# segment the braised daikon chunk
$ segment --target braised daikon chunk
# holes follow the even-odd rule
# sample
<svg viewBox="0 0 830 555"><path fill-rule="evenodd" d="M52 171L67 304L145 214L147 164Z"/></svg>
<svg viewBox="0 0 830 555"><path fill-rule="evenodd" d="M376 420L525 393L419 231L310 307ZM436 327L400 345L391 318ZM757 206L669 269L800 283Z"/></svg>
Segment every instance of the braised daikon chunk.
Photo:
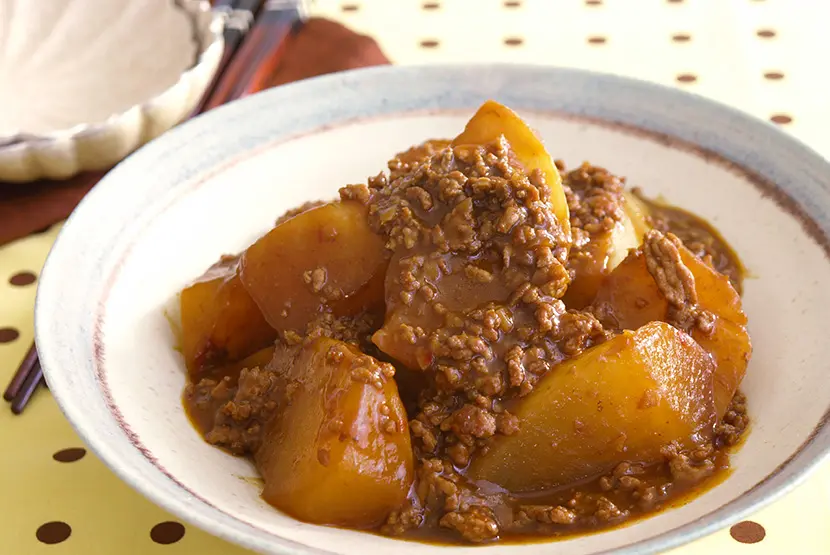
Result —
<svg viewBox="0 0 830 555"><path fill-rule="evenodd" d="M205 369L238 361L273 342L277 334L264 318L257 305L243 286L239 276L237 257L226 257L207 271L202 277L182 291L180 300L182 332L182 348L188 372L196 380Z"/></svg>
<svg viewBox="0 0 830 555"><path fill-rule="evenodd" d="M716 419L713 396L714 365L706 352L688 335L667 324L656 322L622 334L554 368L514 410L519 420L519 431L511 436L496 438L490 450L473 461L468 473L475 479L492 482L511 491L522 492L563 485L606 472L624 460L648 464L661 461L663 448L672 443L689 449L711 438Z"/></svg>
<svg viewBox="0 0 830 555"><path fill-rule="evenodd" d="M715 377L715 397L718 417L723 416L745 373L751 353L751 342L745 327L747 320L742 308L740 297L727 277L703 262L682 245L674 245L684 268L688 270L697 307L711 315L713 321L705 327L695 326L690 330L691 336L711 354L717 366ZM633 252L609 275L597 295L594 304L610 323L625 329L634 329L654 320L671 321L670 302L649 269L644 251Z"/></svg>
<svg viewBox="0 0 830 555"><path fill-rule="evenodd" d="M255 455L255 461L265 480L264 499L292 516L307 522L364 528L377 525L404 501L414 475L407 418L393 378L394 370L389 364L382 363L345 343L320 337L304 346L295 354L290 350L278 351L269 369L277 372L286 389L284 405L264 433L262 445Z"/></svg>
<svg viewBox="0 0 830 555"><path fill-rule="evenodd" d="M350 315L375 306L382 306L383 298L382 277L385 273L387 258L382 239L373 232L368 225L365 206L352 201L330 203L304 212L280 224L246 250L241 259L241 279L247 291L259 307L268 322L282 334L289 331L303 334L307 324L322 311L331 310L337 315Z"/></svg>

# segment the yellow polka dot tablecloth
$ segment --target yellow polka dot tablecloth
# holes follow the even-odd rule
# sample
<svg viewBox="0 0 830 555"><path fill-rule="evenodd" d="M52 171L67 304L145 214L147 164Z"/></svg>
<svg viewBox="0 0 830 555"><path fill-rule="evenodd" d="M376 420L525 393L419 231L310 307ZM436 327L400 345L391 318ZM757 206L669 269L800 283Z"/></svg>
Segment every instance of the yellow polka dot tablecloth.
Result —
<svg viewBox="0 0 830 555"><path fill-rule="evenodd" d="M778 124L828 158L830 154L830 77L824 60L830 51L830 0L320 0L311 4L311 14L334 19L375 38L393 63L506 62L560 65L621 74L675 86L716 99ZM0 406L0 554L166 554L233 555L247 552L183 523L134 492L85 449L45 388L39 389L23 416L13 416L6 405ZM742 523L671 552L675 555L731 554L782 555L830 554L830 466L825 466L787 496ZM31 345L33 337L33 308L38 274L60 227L0 247L0 384L6 384Z"/></svg>

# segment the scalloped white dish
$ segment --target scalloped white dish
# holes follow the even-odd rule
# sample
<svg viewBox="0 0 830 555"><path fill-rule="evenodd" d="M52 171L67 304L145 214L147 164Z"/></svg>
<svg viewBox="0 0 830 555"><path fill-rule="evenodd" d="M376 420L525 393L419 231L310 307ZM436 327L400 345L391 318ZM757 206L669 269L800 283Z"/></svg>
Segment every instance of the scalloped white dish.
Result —
<svg viewBox="0 0 830 555"><path fill-rule="evenodd" d="M223 52L222 17L212 14L209 3L202 0L148 1L114 0L52 0L45 2L26 0L0 0L0 181L24 182L42 178L65 179L85 170L103 169L112 166L138 147L174 126L193 109L216 71Z"/></svg>
<svg viewBox="0 0 830 555"><path fill-rule="evenodd" d="M662 552L737 522L793 488L830 453L830 389L826 388L829 350L825 323L830 292L830 166L826 160L765 122L699 97L634 80L573 70L526 66L381 67L341 73L295 83L250 96L187 122L128 158L87 195L61 231L40 277L35 316L37 347L51 391L84 441L126 482L169 511L203 529L261 553L303 555L390 553L405 555L439 555L446 552L485 555L641 555ZM721 483L692 500L626 526L547 543L450 546L419 543L300 522L263 501L252 465L208 445L192 428L180 402L186 375L166 313L179 290L226 252L239 252L273 225L275 217L304 201L332 198L340 186L376 175L392 154L431 137L453 136L482 102L492 98L510 106L538 131L552 155L574 166L587 159L629 179L628 183L704 217L725 235L753 277L744 283L743 307L748 317L754 352L742 385L752 426L744 445L731 459L732 473Z"/></svg>

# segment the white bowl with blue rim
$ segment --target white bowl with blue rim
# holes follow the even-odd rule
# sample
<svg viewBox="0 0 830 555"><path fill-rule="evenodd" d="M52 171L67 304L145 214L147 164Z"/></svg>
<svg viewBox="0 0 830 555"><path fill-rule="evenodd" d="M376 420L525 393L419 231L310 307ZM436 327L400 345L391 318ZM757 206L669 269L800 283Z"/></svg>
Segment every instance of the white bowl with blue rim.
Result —
<svg viewBox="0 0 830 555"><path fill-rule="evenodd" d="M575 70L517 66L373 67L322 77L260 93L198 117L144 147L120 164L87 196L63 228L45 266L37 295L36 340L50 389L83 439L122 479L162 507L209 532L263 553L428 554L448 548L297 522L266 504L260 497L254 467L205 443L189 424L179 400L186 374L166 315L177 292L224 253L241 250L267 229L282 212L307 200L332 198L342 184L359 182L383 169L392 154L428 138L454 136L482 101L493 98L511 107L538 130L552 154L572 166L588 160L627 177L628 183L702 215L721 231L749 269L743 299L755 351L741 389L746 393L752 426L745 444L732 458L733 471L726 480L689 503L621 528L555 542L451 549L479 553L583 555L609 552L656 553L693 540L742 520L800 483L827 456L830 440L827 418L830 396L826 375L830 351L824 324L830 301L830 165L811 150L766 123L700 97L633 80Z"/></svg>

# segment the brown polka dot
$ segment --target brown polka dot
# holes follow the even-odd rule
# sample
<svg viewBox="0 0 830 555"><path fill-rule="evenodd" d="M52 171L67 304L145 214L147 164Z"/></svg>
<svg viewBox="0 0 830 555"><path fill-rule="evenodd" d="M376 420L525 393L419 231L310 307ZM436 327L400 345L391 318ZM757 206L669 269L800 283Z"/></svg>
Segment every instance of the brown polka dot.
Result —
<svg viewBox="0 0 830 555"><path fill-rule="evenodd" d="M602 1L600 0L585 0L585 4L589 6L598 6L602 5Z"/></svg>
<svg viewBox="0 0 830 555"><path fill-rule="evenodd" d="M69 525L60 521L54 521L43 524L36 530L36 536L39 541L46 544L55 544L63 542L70 537L72 531Z"/></svg>
<svg viewBox="0 0 830 555"><path fill-rule="evenodd" d="M682 0L667 0L668 3L681 3L684 1Z"/></svg>
<svg viewBox="0 0 830 555"><path fill-rule="evenodd" d="M65 463L74 462L79 460L83 458L86 454L86 450L83 448L68 448L58 451L53 454L53 459L59 462Z"/></svg>
<svg viewBox="0 0 830 555"><path fill-rule="evenodd" d="M691 83L696 81L698 77L692 74L679 74L676 78L678 82L685 83Z"/></svg>
<svg viewBox="0 0 830 555"><path fill-rule="evenodd" d="M420 42L420 46L423 48L435 48L439 46L439 41L434 39L427 39Z"/></svg>
<svg viewBox="0 0 830 555"><path fill-rule="evenodd" d="M691 36L689 34L683 33L678 33L673 35L672 36L672 40L675 42L687 42L691 40Z"/></svg>
<svg viewBox="0 0 830 555"><path fill-rule="evenodd" d="M763 540L766 534L764 527L757 523L752 521L743 521L731 527L730 534L737 542L750 544L759 542Z"/></svg>
<svg viewBox="0 0 830 555"><path fill-rule="evenodd" d="M770 117L771 121L778 124L788 124L792 122L792 117L788 115L782 114L775 114Z"/></svg>
<svg viewBox="0 0 830 555"><path fill-rule="evenodd" d="M0 343L9 343L15 340L19 337L19 333L16 328L0 328Z"/></svg>
<svg viewBox="0 0 830 555"><path fill-rule="evenodd" d="M183 525L177 522L167 521L156 525L151 529L150 536L154 542L165 545L175 543L182 539L185 534L185 529Z"/></svg>
<svg viewBox="0 0 830 555"><path fill-rule="evenodd" d="M509 8L516 8L521 6L521 2L518 0L508 0L503 3L504 7Z"/></svg>
<svg viewBox="0 0 830 555"><path fill-rule="evenodd" d="M11 277L9 280L9 283L14 286L25 286L35 282L36 278L35 274L31 272L19 272Z"/></svg>
<svg viewBox="0 0 830 555"><path fill-rule="evenodd" d="M510 46L518 46L522 44L523 44L524 40L522 38L518 37L511 37L504 39L504 44Z"/></svg>
<svg viewBox="0 0 830 555"><path fill-rule="evenodd" d="M765 74L764 72L764 77L769 80L780 80L784 78L784 74L781 72L766 72Z"/></svg>
<svg viewBox="0 0 830 555"><path fill-rule="evenodd" d="M422 8L425 10L434 10L440 8L440 4L435 2L434 2L423 3Z"/></svg>
<svg viewBox="0 0 830 555"><path fill-rule="evenodd" d="M587 39L588 43L593 44L602 44L606 43L606 38L602 36L592 36Z"/></svg>
<svg viewBox="0 0 830 555"><path fill-rule="evenodd" d="M345 12L355 12L359 10L359 6L355 4L345 4L341 6L341 10Z"/></svg>
<svg viewBox="0 0 830 555"><path fill-rule="evenodd" d="M774 30L768 29L760 29L762 30L758 30L756 34L760 37L765 38L771 38L776 36L776 32Z"/></svg>

